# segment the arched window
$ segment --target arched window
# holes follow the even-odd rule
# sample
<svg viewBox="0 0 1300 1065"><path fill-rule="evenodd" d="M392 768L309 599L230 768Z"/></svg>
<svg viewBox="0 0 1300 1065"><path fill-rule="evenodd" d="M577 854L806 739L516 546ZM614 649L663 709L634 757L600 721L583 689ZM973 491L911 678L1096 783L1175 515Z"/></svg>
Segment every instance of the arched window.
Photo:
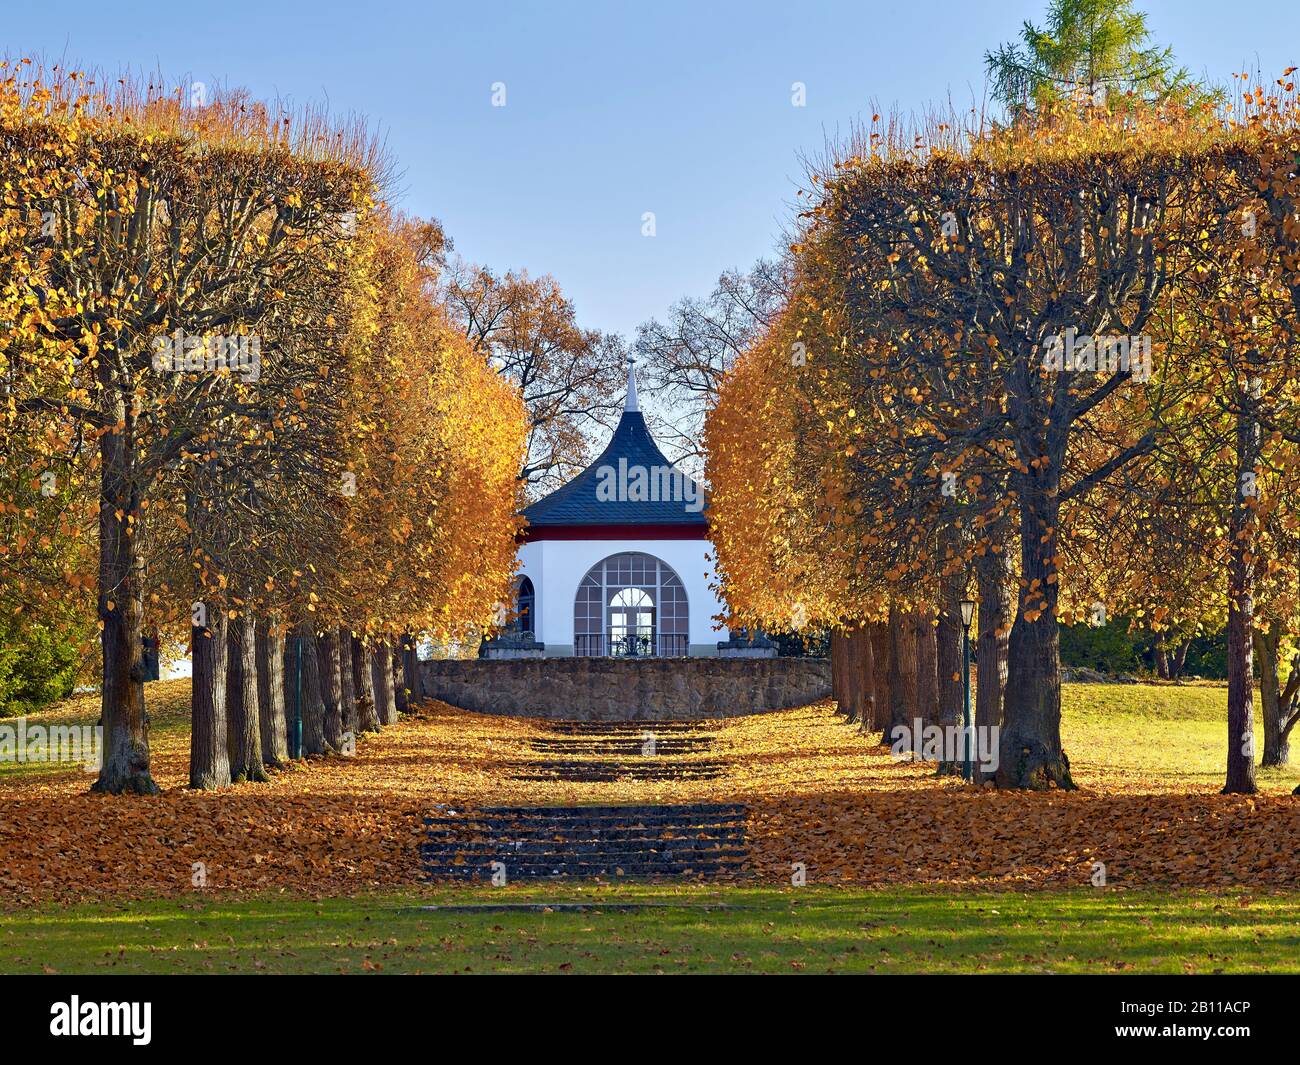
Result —
<svg viewBox="0 0 1300 1065"><path fill-rule="evenodd" d="M648 554L627 552L610 556L590 569L579 585L574 607L574 651L580 656L685 656L689 650L688 602L682 581L668 564Z"/></svg>
<svg viewBox="0 0 1300 1065"><path fill-rule="evenodd" d="M516 615L512 623L512 627L515 632L521 634L534 632L534 617L535 595L533 583L529 577L523 576L518 585L516 596Z"/></svg>

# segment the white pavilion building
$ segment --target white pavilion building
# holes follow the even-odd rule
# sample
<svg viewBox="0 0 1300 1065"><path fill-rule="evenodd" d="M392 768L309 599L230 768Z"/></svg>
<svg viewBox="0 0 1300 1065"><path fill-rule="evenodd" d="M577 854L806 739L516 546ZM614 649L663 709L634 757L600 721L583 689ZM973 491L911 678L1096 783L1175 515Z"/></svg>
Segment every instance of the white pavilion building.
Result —
<svg viewBox="0 0 1300 1065"><path fill-rule="evenodd" d="M523 510L527 523L519 553L521 568L517 586L515 635L544 645L544 656L668 657L713 655L728 633L715 619L724 609L712 589L711 547L702 486L670 464L650 435L638 404L633 365L629 360L627 392L623 414L607 447L589 467L563 486Z"/></svg>

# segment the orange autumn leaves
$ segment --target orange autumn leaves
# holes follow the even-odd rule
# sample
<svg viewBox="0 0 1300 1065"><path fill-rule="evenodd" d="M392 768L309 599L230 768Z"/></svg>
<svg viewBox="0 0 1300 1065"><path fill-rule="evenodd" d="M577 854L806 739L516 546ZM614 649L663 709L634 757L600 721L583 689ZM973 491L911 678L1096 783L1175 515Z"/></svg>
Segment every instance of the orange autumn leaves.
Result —
<svg viewBox="0 0 1300 1065"><path fill-rule="evenodd" d="M519 391L497 373L452 325L444 308L430 299L436 281L442 237L435 225L388 218L372 235L376 284L357 316L364 323L347 345L352 384L344 401L343 460L339 473L351 490L344 494L339 554L333 561L334 580L323 583L319 612L368 632L423 632L440 641L460 638L490 625L498 603L507 601L514 570L518 471L524 448L525 414Z"/></svg>
<svg viewBox="0 0 1300 1065"><path fill-rule="evenodd" d="M834 426L810 428L811 415L801 406L794 375L822 373L819 366L806 364L807 346L791 326L788 312L770 334L738 361L721 385L718 401L705 420L705 446L711 483L710 532L729 607L738 624L789 630L840 619L852 586L851 562L839 552L834 520L821 509L820 486L835 473L837 458L829 454Z"/></svg>
<svg viewBox="0 0 1300 1065"><path fill-rule="evenodd" d="M0 780L0 906L143 895L193 897L192 863L205 863L209 892L291 890L328 896L419 885L423 819L438 808L464 811L487 805L613 803L737 802L746 806L751 867L759 883L789 885L792 862L805 864L809 884L939 884L1090 888L1093 861L1104 861L1113 887L1146 886L1296 888L1300 874L1293 841L1300 828L1300 804L1283 793L1256 797L1218 796L1212 779L1187 792L1183 739L1148 753L1153 765L1142 773L1100 765L1086 772L1084 792L1028 796L987 789L964 793L953 779L935 778L932 765L895 761L886 749L851 729L826 704L709 723L725 773L720 779L629 780L589 783L514 780L512 766L534 755L532 742L552 735L544 722L475 714L432 702L378 736L362 736L354 759L331 759L275 776L270 785L243 784L217 794L186 790L188 682L154 684L149 691L158 726L155 772L164 794L145 806L86 795L80 771ZM84 697L57 710L59 720L92 720L98 708Z"/></svg>
<svg viewBox="0 0 1300 1065"><path fill-rule="evenodd" d="M787 628L795 606L813 623L846 624L878 612L880 599L904 600L935 573L993 549L1016 553L1018 533L1001 520L1017 508L1017 487L1050 461L1067 502L1032 536L1065 545L1047 559L1048 576L1021 582L1024 618L1031 623L1054 606L1059 570L1062 614L1078 621L1097 600L1159 627L1194 626L1225 610L1221 591L1226 525L1217 512L1232 493L1235 470L1215 458L1237 409L1252 401L1265 427L1265 453L1256 473L1265 490L1261 518L1286 510L1298 462L1294 324L1300 305L1300 180L1283 161L1295 159L1299 124L1292 84L1280 83L1276 93L1252 92L1249 106L1230 115L1048 115L1039 125L973 130L943 124L915 141L895 122L854 137L840 157L810 176L812 193L791 253L793 283L784 315L728 375L706 429L712 524L725 597L740 621ZM1020 185L1041 184L1040 206L1083 196L1093 174L1168 173L1171 192L1150 257L1164 262L1158 315L1138 296L1114 311L1113 327L1140 314L1157 360L1153 385L1100 390L1100 376L1062 385L1035 362L1042 354L1025 340L1042 316L1034 301L1044 255L1070 256L1042 216L1036 239L1017 245L1015 211L988 209ZM1293 558L1293 523L1274 521L1253 555L1274 572L1273 558ZM1066 424L1044 421L1039 396L1056 394L1080 411ZM1105 252L1120 230L1108 223L1077 244ZM1265 369L1252 369L1242 355L1254 345L1269 353ZM1040 438L1069 434L1059 463ZM1169 443L1154 457L1140 451L1147 433ZM1149 189L1137 181L1117 191L1141 204ZM1295 601L1275 589L1283 613L1295 615ZM1135 242L1155 231L1151 222L1131 227ZM1294 565L1283 564L1273 586L1294 578ZM1243 228L1247 208L1258 218L1258 235Z"/></svg>
<svg viewBox="0 0 1300 1065"><path fill-rule="evenodd" d="M513 572L517 472L525 433L522 401L450 325L435 291L443 241L438 227L397 218L381 202L390 163L361 123L334 126L319 112L285 115L238 92L173 93L125 80L115 86L24 62L0 69L0 349L0 609L48 612L55 593L72 588L91 601L96 584L95 521L103 507L114 516L143 575L145 629L158 628L180 651L189 635L193 601L210 597L237 613L350 625L367 634L420 631L442 639L485 624L508 591ZM258 335L263 360L257 375L160 372L150 361L155 340L179 327L191 334ZM104 435L127 438L106 480L123 498L99 499ZM104 610L121 608L124 596L105 591ZM56 491L46 496L39 478L52 470Z"/></svg>

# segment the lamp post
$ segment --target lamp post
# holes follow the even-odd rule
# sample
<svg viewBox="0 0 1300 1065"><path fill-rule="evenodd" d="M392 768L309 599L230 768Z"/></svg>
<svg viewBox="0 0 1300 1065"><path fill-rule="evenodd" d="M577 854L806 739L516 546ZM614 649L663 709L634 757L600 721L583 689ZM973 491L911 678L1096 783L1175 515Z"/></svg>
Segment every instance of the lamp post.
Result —
<svg viewBox="0 0 1300 1065"><path fill-rule="evenodd" d="M292 757L299 760L302 756L302 661L303 655L302 636L300 632L296 638L296 670L295 693L295 709L293 722L292 745Z"/></svg>
<svg viewBox="0 0 1300 1065"><path fill-rule="evenodd" d="M972 736L971 706L970 645L970 628L974 618L975 601L971 599L964 599L959 603L964 633L963 640L963 678L964 700L963 759L963 778L968 782L972 780L971 740Z"/></svg>

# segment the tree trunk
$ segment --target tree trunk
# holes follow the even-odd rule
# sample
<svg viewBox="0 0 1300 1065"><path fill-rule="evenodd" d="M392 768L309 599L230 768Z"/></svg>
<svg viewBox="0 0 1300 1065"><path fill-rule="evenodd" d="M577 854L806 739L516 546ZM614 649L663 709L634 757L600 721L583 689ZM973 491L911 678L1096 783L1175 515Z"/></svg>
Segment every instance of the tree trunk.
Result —
<svg viewBox="0 0 1300 1065"><path fill-rule="evenodd" d="M393 675L391 659L391 646L386 639L379 639L376 643L372 656L372 661L374 676L374 687L378 716L382 725L391 725L397 722L397 716L393 686Z"/></svg>
<svg viewBox="0 0 1300 1065"><path fill-rule="evenodd" d="M297 627L289 629L284 640L285 716L285 734L290 758L301 758L303 754L299 725L302 713L302 693L304 666L300 631Z"/></svg>
<svg viewBox="0 0 1300 1065"><path fill-rule="evenodd" d="M1169 656L1165 644L1165 638L1163 632L1156 632L1155 637L1154 651L1155 671L1158 679L1170 680Z"/></svg>
<svg viewBox="0 0 1300 1065"><path fill-rule="evenodd" d="M1005 691L1005 722L1000 735L1000 754L996 780L1000 787L1034 789L1075 788L1060 738L1060 680L1058 598L1059 589L1055 559L1059 549L1059 453L1050 452L1047 465L1016 478L1021 500L1021 569L1022 591L1008 645L1008 680Z"/></svg>
<svg viewBox="0 0 1300 1065"><path fill-rule="evenodd" d="M363 640L355 635L351 638L352 652L353 685L357 697L359 732L379 732L380 724L376 707L376 697L370 653Z"/></svg>
<svg viewBox="0 0 1300 1065"><path fill-rule="evenodd" d="M831 680L832 696L836 704L836 713L846 714L848 701L845 682L847 642L841 630L833 627L830 634Z"/></svg>
<svg viewBox="0 0 1300 1065"><path fill-rule="evenodd" d="M1179 645L1171 663L1170 674L1171 672L1171 679L1178 680L1182 678L1184 673L1186 661L1190 646L1190 640L1183 640Z"/></svg>
<svg viewBox="0 0 1300 1065"><path fill-rule="evenodd" d="M837 708L851 724L861 722L865 706L865 678L862 672L862 656L858 638L858 630L839 630L838 637L840 660L840 695Z"/></svg>
<svg viewBox="0 0 1300 1065"><path fill-rule="evenodd" d="M1282 633L1280 625L1274 620L1267 629L1256 628L1254 636L1260 676L1261 709L1264 737L1264 749L1260 764L1261 768L1274 768L1286 765L1289 760L1289 735L1286 731L1285 711L1279 672L1279 657Z"/></svg>
<svg viewBox="0 0 1300 1065"><path fill-rule="evenodd" d="M883 741L890 742L885 735L890 725L892 715L890 679L891 658L890 649L891 645L890 630L887 622L874 622L868 627L872 653L872 685L873 703L872 730L881 732Z"/></svg>
<svg viewBox="0 0 1300 1065"><path fill-rule="evenodd" d="M190 765L190 788L206 790L227 786L232 782L227 741L227 703L226 694L227 656L226 615L223 607L217 604L204 604L204 613L208 625L192 627L192 671Z"/></svg>
<svg viewBox="0 0 1300 1065"><path fill-rule="evenodd" d="M404 684L407 694L408 707L412 707L421 701L423 696L420 680L420 670L415 635L408 633L403 636L402 647L402 664L404 676Z"/></svg>
<svg viewBox="0 0 1300 1065"><path fill-rule="evenodd" d="M1286 689L1282 687L1281 667L1282 641L1282 625L1274 621L1266 628L1255 628L1255 653L1260 662L1260 712L1264 721L1264 756L1260 760L1260 769L1276 769L1291 761L1291 718L1297 690L1300 686L1295 672L1300 666L1300 654L1291 663L1291 674L1287 676Z"/></svg>
<svg viewBox="0 0 1300 1065"><path fill-rule="evenodd" d="M240 675L242 683L242 729L239 737L240 755L239 762L246 780L264 782L268 780L263 761L261 741L261 713L257 658L257 644L256 621L252 614L245 612L239 620L239 643L241 662Z"/></svg>
<svg viewBox="0 0 1300 1065"><path fill-rule="evenodd" d="M278 617L271 617L265 622L257 641L258 671L263 697L261 709L263 760L265 765L278 767L286 765L290 757L287 742L285 688L285 638Z"/></svg>
<svg viewBox="0 0 1300 1065"><path fill-rule="evenodd" d="M975 652L978 682L975 690L974 725L980 728L1001 727L1003 720L1003 710L1008 668L1007 663L1009 636L1012 624L1014 575L1011 566L1011 555L1005 549L995 552L990 550L974 559L978 596L977 633ZM1003 541L996 546L1005 546Z"/></svg>
<svg viewBox="0 0 1300 1065"><path fill-rule="evenodd" d="M156 627L143 639L142 661L143 678L145 682L158 681L160 677L160 636Z"/></svg>
<svg viewBox="0 0 1300 1065"><path fill-rule="evenodd" d="M937 633L932 608L927 607L914 613L917 643L917 699L919 714L925 724L933 724L938 720L939 706L939 695Z"/></svg>
<svg viewBox="0 0 1300 1065"><path fill-rule="evenodd" d="M841 632L840 643L844 660L841 665L840 683L844 693L844 702L840 702L840 712L851 725L862 712L862 690L854 681L857 670L857 650L853 643L853 632Z"/></svg>
<svg viewBox="0 0 1300 1065"><path fill-rule="evenodd" d="M316 639L316 646L319 666L321 673L321 683L324 708L324 747L331 753L338 753L343 747L343 694L337 629L330 628Z"/></svg>
<svg viewBox="0 0 1300 1065"><path fill-rule="evenodd" d="M357 700L353 682L351 633L346 626L340 626L337 632L337 655L340 667L340 680L342 696L342 714L345 743L354 749L355 741L358 732L357 707Z"/></svg>
<svg viewBox="0 0 1300 1065"><path fill-rule="evenodd" d="M1254 481L1259 439L1258 427L1249 413L1244 411L1238 416L1236 479L1229 529L1227 653L1228 659L1228 750L1224 793L1256 793L1253 721L1253 673L1252 634L1254 626L1254 576L1252 558L1255 550Z"/></svg>
<svg viewBox="0 0 1300 1065"><path fill-rule="evenodd" d="M101 695L102 763L93 791L108 793L157 794L159 790L150 773L149 721L144 698L142 564L137 544L142 525L139 493L133 470L133 418L120 399L109 410L109 423L120 427L101 436L101 497L99 523L99 568L98 615L103 625L101 636L103 671Z"/></svg>
<svg viewBox="0 0 1300 1065"><path fill-rule="evenodd" d="M960 612L961 581L959 574L945 579L943 602L936 634L938 689L938 723L942 726L961 724L964 708L963 657L962 651L963 631Z"/></svg>
<svg viewBox="0 0 1300 1065"><path fill-rule="evenodd" d="M282 764L273 753L275 738L273 734L272 688L270 663L268 659L268 635L270 623L265 617L257 627L255 645L261 751L263 765L268 768L277 768ZM283 668L282 660L279 667Z"/></svg>
<svg viewBox="0 0 1300 1065"><path fill-rule="evenodd" d="M402 643L401 638L389 641L392 652L392 681L393 685L395 709L398 714L409 712L409 702L405 682L403 663Z"/></svg>
<svg viewBox="0 0 1300 1065"><path fill-rule="evenodd" d="M938 712L937 723L947 737L964 724L963 629L960 604L964 587L962 572L958 571L943 577L941 603L936 636L938 687ZM937 769L941 776L959 772L958 762L944 758Z"/></svg>
<svg viewBox="0 0 1300 1065"><path fill-rule="evenodd" d="M837 629L832 631L832 658L833 690L837 705L837 712L841 714L851 723L861 723L869 707L867 686L868 678L864 675L862 653L860 645L862 630L845 630Z"/></svg>
<svg viewBox="0 0 1300 1065"><path fill-rule="evenodd" d="M917 649L916 626L911 612L891 605L889 615L890 641L890 722L884 740L900 754L906 751L921 752L922 737L916 733L919 714L917 675Z"/></svg>
<svg viewBox="0 0 1300 1065"><path fill-rule="evenodd" d="M298 634L301 638L302 656L302 726L304 755L322 755L327 753L324 728L325 712L321 682L321 668L318 656L316 640L312 624L304 622L298 628Z"/></svg>
<svg viewBox="0 0 1300 1065"><path fill-rule="evenodd" d="M874 689L874 662L870 628L864 625L856 629L849 635L851 671L850 682L856 690L854 701L856 715L854 719L859 726L859 733L872 732L876 715Z"/></svg>
<svg viewBox="0 0 1300 1065"><path fill-rule="evenodd" d="M227 625L227 658L226 689L227 711L227 746L232 782L239 782L245 779L246 770L244 745L242 741L244 726L244 699L243 660L240 642L240 620L232 619Z"/></svg>

